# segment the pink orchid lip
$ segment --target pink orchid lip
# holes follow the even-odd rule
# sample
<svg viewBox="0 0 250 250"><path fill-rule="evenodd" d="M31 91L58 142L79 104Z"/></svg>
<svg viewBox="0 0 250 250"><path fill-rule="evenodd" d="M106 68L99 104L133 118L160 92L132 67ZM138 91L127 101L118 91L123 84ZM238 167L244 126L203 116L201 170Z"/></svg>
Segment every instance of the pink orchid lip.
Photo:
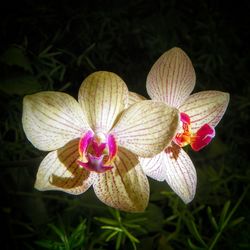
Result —
<svg viewBox="0 0 250 250"><path fill-rule="evenodd" d="M81 166L85 168L86 170L90 171L94 171L98 173L102 173L113 168L113 166L109 166L103 165L103 161L104 155L103 155L99 157L94 156L90 154L88 154L88 160L90 160L86 163L82 162L79 160L77 160L77 163Z"/></svg>
<svg viewBox="0 0 250 250"><path fill-rule="evenodd" d="M198 151L200 150L210 143L211 141L215 136L215 129L211 126L208 124L204 124L196 133L193 137L192 139L191 146L194 151Z"/></svg>
<svg viewBox="0 0 250 250"><path fill-rule="evenodd" d="M174 139L174 142L181 147L183 147L189 144L194 151L199 151L211 142L215 135L215 130L212 126L208 124L204 124L195 134L191 130L191 120L189 116L188 115L184 113L180 113L180 119L182 123L182 132L177 133Z"/></svg>
<svg viewBox="0 0 250 250"><path fill-rule="evenodd" d="M80 139L79 144L79 153L80 157L77 161L77 164L82 167L89 171L93 171L98 173L102 173L107 171L113 168L112 163L115 158L117 154L117 150L118 148L114 136L111 134L106 135L102 134L95 134L91 131L87 131L84 136Z"/></svg>

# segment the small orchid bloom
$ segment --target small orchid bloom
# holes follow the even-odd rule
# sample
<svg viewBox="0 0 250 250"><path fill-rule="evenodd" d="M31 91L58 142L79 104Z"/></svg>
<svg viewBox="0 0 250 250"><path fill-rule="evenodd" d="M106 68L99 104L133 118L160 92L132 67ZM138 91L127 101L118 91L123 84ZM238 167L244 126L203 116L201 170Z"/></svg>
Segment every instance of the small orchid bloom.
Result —
<svg viewBox="0 0 250 250"><path fill-rule="evenodd" d="M152 157L161 152L172 139L179 125L179 111L161 102L145 100L132 105L128 108L129 93L126 85L119 76L110 72L101 71L92 74L85 79L80 87L78 98L78 103L73 97L61 92L48 91L26 96L23 103L23 115L22 120L24 131L29 141L39 150L50 151L40 164L35 184L35 188L42 191L49 190L58 190L77 195L83 193L91 186L99 199L106 204L112 207L131 212L143 211L147 205L149 197L149 187L147 178L143 171L137 157Z"/></svg>
<svg viewBox="0 0 250 250"><path fill-rule="evenodd" d="M229 94L218 91L203 91L190 95L194 88L196 78L194 69L190 60L183 50L177 48L173 48L162 55L152 67L148 75L146 85L148 93L152 100L161 101L173 107L177 108L180 112L180 125L171 145L166 148L163 152L152 158L145 158L140 161L146 174L152 178L161 181L166 180L169 185L172 189L185 203L189 203L194 197L196 191L197 177L195 168L190 158L182 148L189 144L194 151L198 151L205 147L215 137L215 126L218 124L225 112L229 102ZM131 96L132 103L136 102L134 97Z"/></svg>

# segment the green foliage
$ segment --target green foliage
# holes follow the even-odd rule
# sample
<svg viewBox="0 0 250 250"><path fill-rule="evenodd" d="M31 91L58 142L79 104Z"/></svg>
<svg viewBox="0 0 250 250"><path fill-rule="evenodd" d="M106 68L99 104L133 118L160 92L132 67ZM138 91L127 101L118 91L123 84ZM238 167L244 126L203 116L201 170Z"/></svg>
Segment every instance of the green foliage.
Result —
<svg viewBox="0 0 250 250"><path fill-rule="evenodd" d="M62 227L57 227L56 225L52 224L48 224L48 226L51 230L50 238L51 237L52 239L54 235L55 236L59 239L57 240L41 240L36 242L37 245L45 249L60 250L64 250L85 249L84 246L86 242L86 221L82 220L79 225L75 228L72 228L70 232L66 233L64 228Z"/></svg>
<svg viewBox="0 0 250 250"><path fill-rule="evenodd" d="M190 248L194 250L199 250L197 249L204 250L208 249L210 250L214 249L215 246L220 237L224 230L228 227L233 227L240 223L244 220L244 217L240 217L231 221L231 219L233 215L236 211L246 194L248 190L248 188L246 188L246 189L237 202L230 212L229 213L230 203L232 202L228 201L226 202L220 214L220 217L218 223L212 213L212 210L210 206L207 207L207 215L212 226L215 232L213 236L209 238L211 239L209 243L205 243L194 221L192 220L187 222L187 225L191 234L196 240L196 241L200 243L200 246L196 246L191 240L192 239L188 238L188 243Z"/></svg>
<svg viewBox="0 0 250 250"><path fill-rule="evenodd" d="M1 16L0 81L0 105L1 111L0 132L0 182L2 202L0 209L2 230L1 249L86 249L91 250L122 249L155 250L204 249L250 249L249 202L248 185L250 180L249 157L250 88L248 82L250 78L249 65L249 47L246 43L249 26L247 21L249 5L246 1L239 5L224 4L201 1L195 3L158 0L150 2L138 0L127 2L112 1L106 5L101 1L83 1L79 4L66 1L28 1L18 1L14 7L7 1ZM216 136L211 144L199 153L189 152L197 170L198 180L197 193L193 202L186 205L170 190L165 182L160 183L150 180L151 193L149 206L144 213L136 214L124 213L107 207L99 202L91 190L80 196L73 197L61 192L37 192L33 187L38 166L45 154L37 150L29 143L24 135L21 122L22 102L24 95L46 90L66 91L76 97L81 82L88 74L96 70L107 70L115 72L123 78L131 90L146 96L145 83L148 71L157 58L165 51L174 46L178 46L185 50L193 62L197 76L197 83L195 91L215 89L230 93L230 105L223 119L216 128Z"/></svg>
<svg viewBox="0 0 250 250"><path fill-rule="evenodd" d="M110 209L113 218L98 217L94 218L101 223L102 223L101 229L107 230L100 236L106 239L104 240L106 241L115 240L115 249L117 250L121 248L121 245L124 245L127 238L131 243L134 249L137 249L135 244L141 242L129 231L131 230L140 232L145 233L145 231L142 226L143 222L147 219L142 217L138 216L138 218L122 218L119 211L117 210Z"/></svg>

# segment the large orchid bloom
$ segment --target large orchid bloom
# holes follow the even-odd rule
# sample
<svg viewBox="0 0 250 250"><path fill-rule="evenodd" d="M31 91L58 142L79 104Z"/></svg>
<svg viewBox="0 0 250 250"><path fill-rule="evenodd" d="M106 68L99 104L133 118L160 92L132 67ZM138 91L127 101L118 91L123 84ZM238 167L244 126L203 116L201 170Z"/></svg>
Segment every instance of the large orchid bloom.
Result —
<svg viewBox="0 0 250 250"><path fill-rule="evenodd" d="M43 160L39 167L35 187L39 190L60 190L72 194L80 194L84 192L92 185L95 193L100 200L110 206L126 211L143 211L147 205L149 196L149 187L147 178L143 171L137 157L152 157L161 152L172 139L178 127L179 119L179 111L163 103L148 100L139 102L128 107L129 93L126 84L115 73L101 71L92 74L83 81L79 91L78 102L72 97L67 94L60 92L46 91L24 97L22 124L26 135L30 142L37 148L44 151L51 151Z"/></svg>
<svg viewBox="0 0 250 250"><path fill-rule="evenodd" d="M166 181L172 189L185 203L189 203L194 197L196 191L197 177L195 168L189 156L182 148L189 144L194 151L198 151L207 145L215 135L215 127L221 119L228 105L230 94L218 91L203 91L190 95L194 88L196 78L194 69L190 60L183 50L177 48L173 48L162 55L152 67L148 75L146 85L148 93L152 100L161 101L180 110L180 126L171 144L163 152L152 158L141 159L141 163L146 174L152 178L161 181ZM134 102L138 101L141 98L134 98Z"/></svg>

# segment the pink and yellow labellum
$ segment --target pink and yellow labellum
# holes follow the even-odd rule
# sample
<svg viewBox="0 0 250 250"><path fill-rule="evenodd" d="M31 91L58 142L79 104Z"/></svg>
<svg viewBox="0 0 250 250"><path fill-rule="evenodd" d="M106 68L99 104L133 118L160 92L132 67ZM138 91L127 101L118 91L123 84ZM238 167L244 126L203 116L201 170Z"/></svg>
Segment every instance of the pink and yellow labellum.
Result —
<svg viewBox="0 0 250 250"><path fill-rule="evenodd" d="M215 135L215 131L213 127L209 124L205 124L200 127L196 133L192 132L191 127L191 123L190 118L187 114L183 113L180 113L180 119L182 124L181 129L181 131L178 131L173 140L175 143L181 147L183 147L190 144L191 148L195 151L199 151L211 142Z"/></svg>
<svg viewBox="0 0 250 250"><path fill-rule="evenodd" d="M195 168L189 156L183 149L184 146L190 145L194 151L198 151L208 145L215 136L215 128L223 116L227 108L229 101L229 94L221 91L202 91L191 95L195 85L196 78L194 69L191 61L185 52L179 48L173 48L161 55L152 67L147 77L147 81L146 85L148 94L152 100L161 101L173 107L177 108L180 112L179 120L180 125L171 143L164 151L152 158L142 158L141 163L146 174L152 178L161 181L165 180L176 194L186 203L189 203L194 197L196 190L197 177ZM137 101L132 94L131 94L131 101Z"/></svg>
<svg viewBox="0 0 250 250"><path fill-rule="evenodd" d="M77 160L77 164L82 167L89 171L93 171L98 173L102 173L109 170L113 168L112 163L117 154L117 145L115 141L114 136L110 134L106 135L100 133L96 135L91 131L89 131L80 139L79 146L79 152L80 158Z"/></svg>

